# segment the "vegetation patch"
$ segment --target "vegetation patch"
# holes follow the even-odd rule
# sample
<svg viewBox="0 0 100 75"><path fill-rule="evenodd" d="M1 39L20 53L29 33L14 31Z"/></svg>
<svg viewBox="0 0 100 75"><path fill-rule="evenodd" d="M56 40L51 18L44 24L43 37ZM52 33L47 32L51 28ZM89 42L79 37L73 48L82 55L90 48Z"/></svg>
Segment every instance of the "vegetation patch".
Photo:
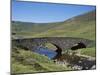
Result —
<svg viewBox="0 0 100 75"><path fill-rule="evenodd" d="M79 49L81 50L81 54L90 56L95 57L96 57L96 48L94 46L93 48L89 48Z"/></svg>
<svg viewBox="0 0 100 75"><path fill-rule="evenodd" d="M13 74L18 73L28 73L43 72L58 71L62 71L67 70L65 71L70 70L71 70L71 68L64 66L66 67L59 65L58 65L51 60L47 57L36 53L30 51L26 51L22 49L18 49L18 52L20 53L16 53L16 51L13 51L12 54L12 73L15 73Z"/></svg>

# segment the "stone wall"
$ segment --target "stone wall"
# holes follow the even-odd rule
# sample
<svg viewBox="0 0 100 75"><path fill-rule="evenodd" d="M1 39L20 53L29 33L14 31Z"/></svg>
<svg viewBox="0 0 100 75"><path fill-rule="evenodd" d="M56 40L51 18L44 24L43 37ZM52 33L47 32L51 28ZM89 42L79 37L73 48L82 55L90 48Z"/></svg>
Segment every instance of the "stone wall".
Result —
<svg viewBox="0 0 100 75"><path fill-rule="evenodd" d="M81 42L85 44L87 48L88 47L92 47L91 46L92 43L93 45L94 41L86 39L80 38L64 37L44 37L42 38L29 38L17 39L13 39L12 42L12 46L20 46L25 47L31 50L34 50L35 48L35 47L43 45L42 46L46 45L44 44L46 43L50 43L55 44L61 48L62 50L66 49L70 49L73 45L78 43Z"/></svg>

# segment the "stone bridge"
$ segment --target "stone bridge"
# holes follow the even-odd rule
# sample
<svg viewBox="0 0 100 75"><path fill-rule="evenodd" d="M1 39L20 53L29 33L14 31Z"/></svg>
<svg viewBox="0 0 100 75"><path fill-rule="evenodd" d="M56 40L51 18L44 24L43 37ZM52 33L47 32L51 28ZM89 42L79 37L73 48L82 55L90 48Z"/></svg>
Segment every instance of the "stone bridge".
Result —
<svg viewBox="0 0 100 75"><path fill-rule="evenodd" d="M34 50L37 46L42 46L40 45L45 46L46 43L49 43L54 44L60 47L62 50L69 49L75 44L79 43L80 42L84 43L86 46L87 47L91 47L91 44L95 43L94 42L94 41L86 39L80 38L64 37L45 37L41 38L29 38L17 39L13 39L12 42L12 47L15 46L19 46L30 50Z"/></svg>

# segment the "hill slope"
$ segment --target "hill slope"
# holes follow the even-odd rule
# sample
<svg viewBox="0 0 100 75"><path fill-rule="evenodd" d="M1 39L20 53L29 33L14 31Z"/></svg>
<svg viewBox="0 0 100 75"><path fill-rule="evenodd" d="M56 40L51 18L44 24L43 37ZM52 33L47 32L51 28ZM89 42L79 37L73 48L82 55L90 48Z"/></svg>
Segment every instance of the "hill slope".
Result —
<svg viewBox="0 0 100 75"><path fill-rule="evenodd" d="M72 18L62 22L54 23L36 23L20 22L12 21L12 32L15 33L17 34L13 36L28 37L77 37L89 39L95 40L95 32L96 16L95 17L96 13L95 11L91 11L91 12L86 13Z"/></svg>

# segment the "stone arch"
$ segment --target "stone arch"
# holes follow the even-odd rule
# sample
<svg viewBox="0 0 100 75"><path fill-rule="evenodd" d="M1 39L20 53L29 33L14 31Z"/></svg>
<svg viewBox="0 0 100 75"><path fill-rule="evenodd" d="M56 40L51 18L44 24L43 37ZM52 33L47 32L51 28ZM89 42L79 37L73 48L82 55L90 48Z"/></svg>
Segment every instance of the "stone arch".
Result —
<svg viewBox="0 0 100 75"><path fill-rule="evenodd" d="M57 47L53 44L48 42L47 43L46 42L44 46L49 49L55 51L56 51Z"/></svg>
<svg viewBox="0 0 100 75"><path fill-rule="evenodd" d="M57 55L52 59L57 59L62 56L62 50L58 45L54 44L52 45L54 45L58 48L56 49Z"/></svg>
<svg viewBox="0 0 100 75"><path fill-rule="evenodd" d="M56 44L52 43L47 42L49 43L44 43L46 44L50 44L54 46L56 48L54 49L50 49L53 50L58 54L52 59L56 59L59 58L62 54L62 48L59 48L61 47ZM46 46L46 45L45 44L45 46Z"/></svg>

